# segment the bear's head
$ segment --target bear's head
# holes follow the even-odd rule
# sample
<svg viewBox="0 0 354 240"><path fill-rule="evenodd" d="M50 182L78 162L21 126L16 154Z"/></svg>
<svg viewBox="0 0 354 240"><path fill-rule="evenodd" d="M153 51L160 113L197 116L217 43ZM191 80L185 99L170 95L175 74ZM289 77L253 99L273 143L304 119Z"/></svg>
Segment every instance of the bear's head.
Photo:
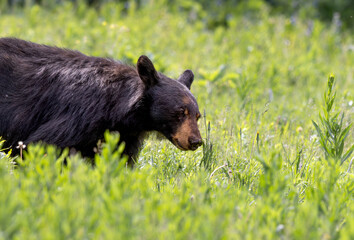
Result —
<svg viewBox="0 0 354 240"><path fill-rule="evenodd" d="M140 79L142 80L145 86L145 95L148 100L150 106L149 111L151 122L151 128L161 133L177 147L182 150L196 150L202 143L202 139L199 131L197 122L201 115L196 100L190 91L190 88L194 78L193 72L189 70L184 71L177 81L171 79L156 71L154 65L147 56L141 56L137 63L137 68Z"/></svg>

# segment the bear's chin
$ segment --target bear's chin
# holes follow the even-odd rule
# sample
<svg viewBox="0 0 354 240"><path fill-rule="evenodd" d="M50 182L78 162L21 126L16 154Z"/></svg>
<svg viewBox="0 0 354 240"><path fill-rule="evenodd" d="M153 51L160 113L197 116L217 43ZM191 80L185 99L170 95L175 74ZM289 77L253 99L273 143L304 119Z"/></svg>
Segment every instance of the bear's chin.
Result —
<svg viewBox="0 0 354 240"><path fill-rule="evenodd" d="M184 148L179 142L177 139L173 139L172 137L168 137L161 133L157 131L153 132L153 135L154 133L156 139L161 141L164 140L168 139L174 146L181 150L185 151L192 150L196 150L194 149Z"/></svg>
<svg viewBox="0 0 354 240"><path fill-rule="evenodd" d="M186 148L182 146L178 140L179 139L173 138L170 140L178 149L185 151L192 150L187 147L188 148Z"/></svg>

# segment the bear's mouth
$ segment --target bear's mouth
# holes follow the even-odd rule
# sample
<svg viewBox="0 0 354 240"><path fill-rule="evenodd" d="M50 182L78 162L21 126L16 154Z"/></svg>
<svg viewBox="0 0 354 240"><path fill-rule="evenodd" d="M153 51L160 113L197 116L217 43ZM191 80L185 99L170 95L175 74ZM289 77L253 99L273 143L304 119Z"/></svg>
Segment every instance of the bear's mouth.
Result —
<svg viewBox="0 0 354 240"><path fill-rule="evenodd" d="M200 147L198 146L190 146L190 148L189 149L193 151L194 151Z"/></svg>

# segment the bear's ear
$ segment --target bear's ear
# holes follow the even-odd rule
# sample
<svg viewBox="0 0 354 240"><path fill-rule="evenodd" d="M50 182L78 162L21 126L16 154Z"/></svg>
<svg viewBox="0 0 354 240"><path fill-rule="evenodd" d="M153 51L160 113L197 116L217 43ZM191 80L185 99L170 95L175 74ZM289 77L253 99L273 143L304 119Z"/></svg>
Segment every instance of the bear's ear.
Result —
<svg viewBox="0 0 354 240"><path fill-rule="evenodd" d="M178 79L179 82L183 84L189 89L191 88L192 83L194 79L194 75L192 71L191 70L187 70L183 72Z"/></svg>
<svg viewBox="0 0 354 240"><path fill-rule="evenodd" d="M146 87L151 87L158 83L158 75L153 64L149 58L147 56L143 55L139 57L137 64L137 68L139 76L144 83Z"/></svg>

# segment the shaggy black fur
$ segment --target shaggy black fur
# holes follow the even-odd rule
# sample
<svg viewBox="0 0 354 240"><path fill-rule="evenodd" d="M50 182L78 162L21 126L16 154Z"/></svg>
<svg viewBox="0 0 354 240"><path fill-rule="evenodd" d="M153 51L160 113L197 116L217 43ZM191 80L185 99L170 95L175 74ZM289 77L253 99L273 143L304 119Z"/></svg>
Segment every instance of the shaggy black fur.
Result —
<svg viewBox="0 0 354 240"><path fill-rule="evenodd" d="M140 57L137 64L137 69L110 59L86 56L80 52L42 45L12 38L0 38L0 134L6 141L6 147L12 147L15 154L17 142L22 141L26 143L42 141L62 148L67 147L74 148L81 152L83 156L92 157L94 148L106 129L120 132L122 141L126 143L125 152L128 156L131 164L138 152L146 132L155 130L162 133L177 146L185 150L193 150L201 144L201 140L196 120L191 122L190 131L179 134L179 138L188 138L189 146L177 144L174 137L187 118L181 113L184 109L188 109L188 114L200 115L195 98L188 89L193 81L193 73L188 70L183 73L178 81L173 80L156 71L151 61L145 56Z"/></svg>

